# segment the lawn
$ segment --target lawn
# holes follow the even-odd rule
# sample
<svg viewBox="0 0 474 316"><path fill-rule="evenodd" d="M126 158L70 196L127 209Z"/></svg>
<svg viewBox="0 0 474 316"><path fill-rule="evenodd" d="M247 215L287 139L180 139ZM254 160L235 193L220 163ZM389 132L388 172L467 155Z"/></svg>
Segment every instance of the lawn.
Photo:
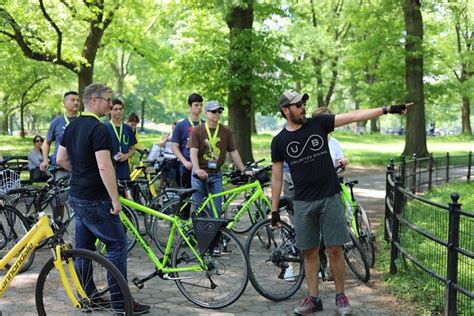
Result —
<svg viewBox="0 0 474 316"><path fill-rule="evenodd" d="M345 155L353 166L385 166L391 158L397 159L404 148L405 136L382 135L378 134L368 135L356 135L352 134L336 132L332 135L339 140L343 149ZM446 151L453 155L460 154L464 155L469 151L474 151L474 136L457 135L455 136L433 137L428 137L427 142L428 150L436 156L446 155ZM0 154L4 156L13 155L27 155L29 151L33 146L32 141L33 136L29 136L23 139L18 136L14 136L0 135ZM260 159L265 158L267 162L271 162L270 155L270 146L272 135L268 134L252 135L253 154L255 159ZM147 134L141 136L141 141L145 146L150 148L152 144L158 142L161 138L162 134Z"/></svg>

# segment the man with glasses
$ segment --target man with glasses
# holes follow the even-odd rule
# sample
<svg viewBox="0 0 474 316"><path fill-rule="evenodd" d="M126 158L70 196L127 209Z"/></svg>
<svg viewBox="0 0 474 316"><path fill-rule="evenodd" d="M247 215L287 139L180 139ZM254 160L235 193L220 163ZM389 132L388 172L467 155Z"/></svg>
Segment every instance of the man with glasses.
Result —
<svg viewBox="0 0 474 316"><path fill-rule="evenodd" d="M294 186L294 225L296 233L296 246L304 252L304 264L306 280L308 284L309 294L298 307L294 310L295 314L307 314L323 310L322 302L319 296L318 282L320 233L322 233L331 264L336 290L337 315L348 315L353 312L344 291L345 273L342 245L350 240L343 207L339 192L340 187L328 146L328 134L338 127L354 122L370 120L384 114L391 113L403 114L407 108L405 104L379 108L358 110L353 112L336 115L321 115L306 119L306 102L309 98L308 94L301 94L291 90L287 90L280 96L279 107L282 115L287 121L286 127L273 138L271 145L272 169L272 226L278 226L280 219L278 208L282 186L283 162L288 163Z"/></svg>
<svg viewBox="0 0 474 316"><path fill-rule="evenodd" d="M113 156L117 179L130 179L130 167L129 160L134 155L137 142L134 131L131 126L123 123L123 117L124 105L122 101L117 99L112 100L111 116L111 120L105 124L112 138L112 145L113 149L112 154Z"/></svg>
<svg viewBox="0 0 474 316"><path fill-rule="evenodd" d="M236 146L232 132L226 125L220 124L219 120L224 108L216 101L210 101L206 104L205 111L207 122L194 128L191 134L189 144L193 172L192 183L192 188L196 188L199 190L193 194L193 200L200 204L204 200L208 193L207 188L213 193L218 193L223 191L221 168L225 161L227 152L229 152L234 163L240 171L244 172L244 166ZM221 215L222 197L214 199L219 216Z"/></svg>
<svg viewBox="0 0 474 316"><path fill-rule="evenodd" d="M122 209L119 199L116 177L111 156L112 148L112 138L109 132L99 118L108 114L110 110L112 90L103 84L91 84L85 88L83 99L85 110L82 115L70 124L66 130L58 151L57 162L72 173L70 184L70 204L75 213L75 247L94 251L97 238L107 246L107 257L119 270L127 280L127 242L123 227L118 215ZM122 298L120 293L111 288L109 301L103 297L96 298L93 303L95 308L112 304L114 309L118 312L124 307L119 304ZM150 306L134 302L134 314L142 314L150 311ZM75 263L76 269L80 269L84 264L77 259Z"/></svg>

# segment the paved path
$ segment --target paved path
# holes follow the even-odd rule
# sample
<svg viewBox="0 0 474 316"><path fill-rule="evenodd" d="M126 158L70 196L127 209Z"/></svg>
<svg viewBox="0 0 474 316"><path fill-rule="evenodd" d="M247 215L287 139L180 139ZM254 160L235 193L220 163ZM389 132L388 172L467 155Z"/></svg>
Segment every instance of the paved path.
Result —
<svg viewBox="0 0 474 316"><path fill-rule="evenodd" d="M226 308L218 311L202 309L187 301L172 281L166 281L156 278L146 283L142 290L138 290L132 285L132 292L139 301L152 305L151 315L162 315L166 314L179 315L292 315L292 311L299 303L307 292L306 284L288 301L276 303L263 298L253 289L250 282L245 292L237 302ZM365 284L355 279L351 272L347 272L346 292L354 309L354 315L396 315L414 310L409 306L405 305L395 299L384 290L380 272L371 271L371 280ZM0 310L5 315L35 315L34 288L37 276L43 263L50 253L48 250L39 250L32 268L27 272L16 277L10 288L0 300ZM385 185L385 174L383 169L364 170L348 169L345 176L348 179L360 179L356 191L356 196L365 207L375 227L377 227L383 217ZM147 276L153 269L141 251L136 246L132 251L128 262L130 279L136 276ZM335 291L333 282L322 282L320 287L325 310L317 315L335 315L334 295Z"/></svg>

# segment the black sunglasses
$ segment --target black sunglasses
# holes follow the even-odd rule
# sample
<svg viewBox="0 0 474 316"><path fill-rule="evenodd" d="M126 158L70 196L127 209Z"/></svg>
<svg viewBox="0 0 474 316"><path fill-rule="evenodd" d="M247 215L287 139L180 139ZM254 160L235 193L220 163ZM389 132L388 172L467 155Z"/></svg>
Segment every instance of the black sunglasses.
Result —
<svg viewBox="0 0 474 316"><path fill-rule="evenodd" d="M212 111L208 111L214 114L219 113L220 114L224 111L222 110L210 110Z"/></svg>
<svg viewBox="0 0 474 316"><path fill-rule="evenodd" d="M34 142L37 143L42 142L44 141L40 139L36 139Z"/></svg>
<svg viewBox="0 0 474 316"><path fill-rule="evenodd" d="M302 108L301 107L306 105L306 101L300 100L299 102L291 104L288 106L294 105L298 108Z"/></svg>

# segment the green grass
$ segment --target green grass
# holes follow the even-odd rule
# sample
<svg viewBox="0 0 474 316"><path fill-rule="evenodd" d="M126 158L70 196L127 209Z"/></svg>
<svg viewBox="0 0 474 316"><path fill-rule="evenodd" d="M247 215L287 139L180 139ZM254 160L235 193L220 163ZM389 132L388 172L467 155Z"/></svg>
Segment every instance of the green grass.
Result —
<svg viewBox="0 0 474 316"><path fill-rule="evenodd" d="M396 275L386 274L387 288L392 291L397 297L414 302L421 309L420 313L430 313L443 310L444 300L444 284L419 269L408 260L404 261L400 258L397 263L399 271ZM446 278L447 260L447 248L440 245L408 229L401 228L401 245L421 263L442 276ZM449 232L449 215L447 210L443 210L417 201L410 201L404 209L403 217L418 227L442 240L447 241ZM460 196L459 202L463 204L463 208L474 213L474 184L463 183L452 183L435 188L424 196L430 200L446 206L451 202L451 194L456 191ZM472 260L460 254L458 266L458 284L472 291L472 284L474 276L474 264ZM460 247L473 252L474 242L472 238L474 219L461 216L460 231ZM389 271L390 255L390 245L381 241L378 257L377 269L385 273ZM465 296L458 293L458 311L467 314L474 312L474 303ZM381 231L379 240L383 239Z"/></svg>
<svg viewBox="0 0 474 316"><path fill-rule="evenodd" d="M353 166L386 166L390 159L394 158L398 159L404 148L404 144L405 140L404 136L392 136L376 134L364 135L357 135L337 132L332 135L339 140L343 149L345 155ZM435 157L444 156L448 152L453 155L461 154L465 155L470 150L474 150L474 136L460 135L455 136L435 137L428 137L427 142L428 150L433 153ZM0 152L3 156L10 155L26 155L33 146L32 141L33 136L29 136L23 139L18 136L12 136L0 135ZM270 155L270 146L273 135L268 134L252 135L253 154L256 160L264 158L268 164L271 160ZM162 134L143 134L140 138L145 147L150 148L153 143L157 143L161 138Z"/></svg>

